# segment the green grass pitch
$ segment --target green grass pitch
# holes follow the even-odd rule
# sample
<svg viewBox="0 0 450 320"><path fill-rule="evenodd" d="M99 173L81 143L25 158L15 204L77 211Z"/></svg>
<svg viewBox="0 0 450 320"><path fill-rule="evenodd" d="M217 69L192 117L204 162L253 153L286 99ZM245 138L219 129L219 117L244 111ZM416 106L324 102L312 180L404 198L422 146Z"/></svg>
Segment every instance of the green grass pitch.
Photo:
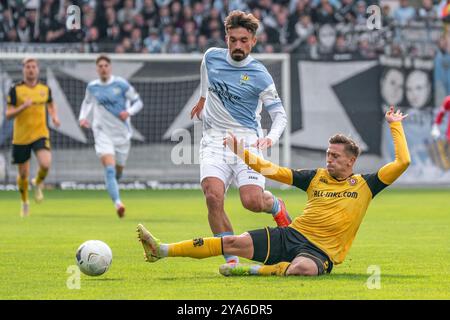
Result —
<svg viewBox="0 0 450 320"><path fill-rule="evenodd" d="M225 278L218 273L218 266L224 262L222 256L201 260L185 258L166 259L153 264L144 263L141 246L136 237L135 228L140 221L164 242L172 242L210 235L204 199L200 190L184 191L134 191L122 192L122 197L127 206L127 217L119 221L105 191L47 191L45 202L38 205L31 202L31 216L24 220L19 217L19 197L17 192L0 192L0 299L386 299L450 299L450 190L409 190L387 189L375 198L368 211L345 262L335 267L331 275L314 278L296 277L245 277ZM113 261L111 269L101 277L81 276L80 289L68 289L66 283L70 275L67 271L68 267L75 264L75 251L83 241L97 239L105 241L113 250ZM274 224L269 215L251 213L242 208L237 191L231 189L226 200L226 209L237 233ZM273 191L284 199L292 216L300 213L306 201L305 193L295 190ZM380 269L380 288L369 289L370 265Z"/></svg>

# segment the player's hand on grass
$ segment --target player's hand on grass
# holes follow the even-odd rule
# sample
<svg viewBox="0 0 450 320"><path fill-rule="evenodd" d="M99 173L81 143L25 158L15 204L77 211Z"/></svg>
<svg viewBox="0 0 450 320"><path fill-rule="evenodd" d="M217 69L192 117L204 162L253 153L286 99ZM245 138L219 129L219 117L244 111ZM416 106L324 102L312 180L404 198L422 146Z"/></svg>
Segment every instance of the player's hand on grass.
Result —
<svg viewBox="0 0 450 320"><path fill-rule="evenodd" d="M88 129L89 127L90 129L90 124L89 124L88 120L84 119L81 119L79 122L80 127Z"/></svg>
<svg viewBox="0 0 450 320"><path fill-rule="evenodd" d="M262 150L266 149L271 147L273 143L271 139L266 137L267 138L259 138L256 142L256 143L252 145L252 146Z"/></svg>
<svg viewBox="0 0 450 320"><path fill-rule="evenodd" d="M193 117L196 116L200 121L201 117L201 113L204 107L205 99L206 98L201 97L197 103L193 108L191 111L191 119L195 118Z"/></svg>
<svg viewBox="0 0 450 320"><path fill-rule="evenodd" d="M395 112L394 106L390 106L389 110L386 112L385 117L387 122L390 123L400 121L400 122L408 116L408 114L403 115L403 113L399 110L398 110Z"/></svg>
<svg viewBox="0 0 450 320"><path fill-rule="evenodd" d="M130 116L128 112L127 111L123 111L119 113L119 118L123 121L124 121Z"/></svg>
<svg viewBox="0 0 450 320"><path fill-rule="evenodd" d="M232 133L228 133L228 136L224 138L223 144L227 146L232 152L241 157L243 157L244 153L244 142L242 138L239 142L237 139Z"/></svg>

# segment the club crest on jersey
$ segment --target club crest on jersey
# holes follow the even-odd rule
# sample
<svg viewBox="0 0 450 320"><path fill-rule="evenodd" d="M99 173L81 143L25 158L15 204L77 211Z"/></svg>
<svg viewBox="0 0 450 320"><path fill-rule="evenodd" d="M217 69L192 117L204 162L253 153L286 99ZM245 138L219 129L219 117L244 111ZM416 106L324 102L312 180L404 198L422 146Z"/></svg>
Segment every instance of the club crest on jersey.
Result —
<svg viewBox="0 0 450 320"><path fill-rule="evenodd" d="M241 85L245 85L244 84L248 83L248 82L250 79L248 75L249 74L243 74L242 76L241 74L240 83Z"/></svg>
<svg viewBox="0 0 450 320"><path fill-rule="evenodd" d="M350 178L347 180L350 185L353 186L357 184L358 180L355 178Z"/></svg>
<svg viewBox="0 0 450 320"><path fill-rule="evenodd" d="M39 93L41 97L45 97L46 93L44 90L41 90Z"/></svg>
<svg viewBox="0 0 450 320"><path fill-rule="evenodd" d="M111 90L113 90L114 95L119 95L121 93L121 89L119 87L115 87Z"/></svg>

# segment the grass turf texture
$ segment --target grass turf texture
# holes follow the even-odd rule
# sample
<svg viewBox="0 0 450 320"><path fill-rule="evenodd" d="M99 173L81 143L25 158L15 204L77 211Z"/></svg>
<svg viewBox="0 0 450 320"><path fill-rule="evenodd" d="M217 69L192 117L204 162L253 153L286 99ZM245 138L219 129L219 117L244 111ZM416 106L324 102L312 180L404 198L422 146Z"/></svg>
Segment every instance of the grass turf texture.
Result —
<svg viewBox="0 0 450 320"><path fill-rule="evenodd" d="M218 266L224 262L222 256L199 260L184 258L170 258L151 264L144 262L141 246L136 237L135 228L140 221L155 234L166 243L210 235L203 195L200 190L186 191L134 191L122 192L122 197L128 209L125 220L119 220L105 191L47 191L45 202L38 205L31 201L31 216L25 219L19 218L19 197L17 192L0 192L0 299L450 299L450 198L448 190L402 190L388 189L376 197L369 209L345 262L334 268L332 274L316 278L294 277L245 277L225 278L218 273ZM99 277L81 276L81 290L69 290L66 285L69 274L66 269L75 263L75 251L82 241L96 239L105 241L113 250L113 265L107 273ZM226 209L237 233L274 224L270 215L251 213L242 208L237 191L231 189L226 200ZM305 194L296 190L273 191L284 199L292 216L301 212L306 200ZM370 275L366 272L371 265L379 266L381 273L381 288L369 290L366 284Z"/></svg>

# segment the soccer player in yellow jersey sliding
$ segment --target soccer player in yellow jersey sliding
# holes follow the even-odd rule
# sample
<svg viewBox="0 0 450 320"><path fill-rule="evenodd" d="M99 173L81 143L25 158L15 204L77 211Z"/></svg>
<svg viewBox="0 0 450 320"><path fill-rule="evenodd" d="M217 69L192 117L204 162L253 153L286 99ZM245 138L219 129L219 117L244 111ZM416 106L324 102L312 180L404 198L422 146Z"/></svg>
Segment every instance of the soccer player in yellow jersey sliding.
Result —
<svg viewBox="0 0 450 320"><path fill-rule="evenodd" d="M56 107L52 99L51 91L49 87L39 81L39 68L38 61L33 58L25 58L23 61L23 81L12 86L7 99L7 104L6 119L14 119L12 158L13 158L13 164L18 164L18 172L17 183L21 196L22 203L21 208L21 216L27 216L29 213L28 192L31 150L35 153L39 166L36 178L31 181L35 189L35 201L40 203L43 199L43 182L46 177L51 164L50 140L49 131L47 124L47 110L54 124L57 128L60 124L56 111Z"/></svg>
<svg viewBox="0 0 450 320"><path fill-rule="evenodd" d="M293 275L316 276L331 272L333 265L342 263L350 248L370 202L375 195L392 183L406 170L410 162L410 158L401 122L407 116L391 107L384 117L389 124L395 148L395 160L384 166L374 174L353 174L353 167L360 151L356 143L346 136L338 134L330 138L326 156L326 168L319 168L315 170L296 170L280 167L253 154L243 148L243 141L238 141L233 135L224 139L224 143L245 161L248 165L268 178L297 187L307 192L308 198L303 214L297 217L288 227L268 228L246 232L239 236L228 236L221 238L201 238L169 244L162 243L140 224L137 229L139 239L143 244L146 261L153 262L165 257L182 257L203 258L225 254L235 255L263 263L251 265L233 264L222 265L219 270L224 276L237 275Z"/></svg>

